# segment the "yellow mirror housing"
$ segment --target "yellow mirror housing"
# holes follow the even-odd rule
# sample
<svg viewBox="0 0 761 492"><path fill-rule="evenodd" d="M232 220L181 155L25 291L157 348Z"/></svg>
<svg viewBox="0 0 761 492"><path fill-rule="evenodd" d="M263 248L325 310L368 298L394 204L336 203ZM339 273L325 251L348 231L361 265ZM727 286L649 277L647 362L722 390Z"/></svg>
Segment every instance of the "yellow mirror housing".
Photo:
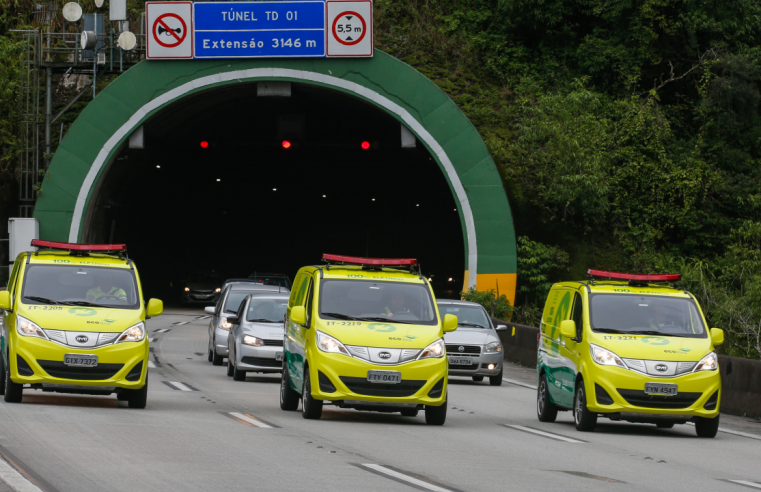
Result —
<svg viewBox="0 0 761 492"><path fill-rule="evenodd" d="M297 324L302 325L306 323L306 311L304 306L294 306L291 310L290 318L292 322Z"/></svg>
<svg viewBox="0 0 761 492"><path fill-rule="evenodd" d="M560 328L561 335L565 338L576 338L576 325L574 320L565 320L561 321Z"/></svg>
<svg viewBox="0 0 761 492"><path fill-rule="evenodd" d="M11 307L11 301L10 292L6 290L4 291L0 291L0 309L10 309Z"/></svg>
<svg viewBox="0 0 761 492"><path fill-rule="evenodd" d="M722 329L716 328L711 328L710 332L713 345L716 346L720 345L724 343L724 333Z"/></svg>
<svg viewBox="0 0 761 492"><path fill-rule="evenodd" d="M442 326L444 333L451 332L455 331L458 326L458 320L457 316L450 314L446 314L443 319Z"/></svg>
<svg viewBox="0 0 761 492"><path fill-rule="evenodd" d="M163 312L163 301L153 298L148 301L146 309L146 316L153 317L161 315Z"/></svg>

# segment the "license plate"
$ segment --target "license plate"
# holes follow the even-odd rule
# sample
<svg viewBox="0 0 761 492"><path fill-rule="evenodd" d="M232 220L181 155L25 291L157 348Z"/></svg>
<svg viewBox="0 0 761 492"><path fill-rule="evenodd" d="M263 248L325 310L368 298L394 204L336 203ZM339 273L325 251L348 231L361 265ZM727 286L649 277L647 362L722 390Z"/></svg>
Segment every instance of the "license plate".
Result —
<svg viewBox="0 0 761 492"><path fill-rule="evenodd" d="M275 360L278 361L283 361L284 352L276 352L275 356Z"/></svg>
<svg viewBox="0 0 761 492"><path fill-rule="evenodd" d="M451 358L450 356L449 360L449 364L452 365L472 365L473 363L472 359L470 358Z"/></svg>
<svg viewBox="0 0 761 492"><path fill-rule="evenodd" d="M375 383L383 383L396 384L401 382L401 373L397 371L391 371L369 370L367 376L367 381Z"/></svg>
<svg viewBox="0 0 761 492"><path fill-rule="evenodd" d="M85 367L93 367L97 366L98 362L98 356L93 355L73 354L65 354L64 359L64 364L68 366Z"/></svg>
<svg viewBox="0 0 761 492"><path fill-rule="evenodd" d="M654 395L662 395L673 396L678 394L678 384L649 383L645 383L644 390L645 394Z"/></svg>

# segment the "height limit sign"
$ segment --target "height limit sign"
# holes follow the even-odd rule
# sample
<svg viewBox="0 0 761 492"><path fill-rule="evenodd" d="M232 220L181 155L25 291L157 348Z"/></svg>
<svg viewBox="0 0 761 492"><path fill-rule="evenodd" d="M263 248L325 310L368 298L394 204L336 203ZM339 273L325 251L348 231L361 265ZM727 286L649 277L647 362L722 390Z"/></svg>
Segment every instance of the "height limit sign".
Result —
<svg viewBox="0 0 761 492"><path fill-rule="evenodd" d="M147 59L188 59L193 58L193 2L147 2L146 7L146 23L148 30L146 38L147 42Z"/></svg>
<svg viewBox="0 0 761 492"><path fill-rule="evenodd" d="M343 1L330 0L326 1L327 17L326 29L327 33L327 57L373 57L373 41L372 0L358 1Z"/></svg>

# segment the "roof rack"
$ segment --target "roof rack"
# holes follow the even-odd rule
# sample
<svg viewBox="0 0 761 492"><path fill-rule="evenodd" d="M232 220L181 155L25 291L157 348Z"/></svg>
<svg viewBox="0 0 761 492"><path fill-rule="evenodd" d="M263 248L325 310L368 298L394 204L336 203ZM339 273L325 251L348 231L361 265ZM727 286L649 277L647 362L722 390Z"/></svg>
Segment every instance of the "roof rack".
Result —
<svg viewBox="0 0 761 492"><path fill-rule="evenodd" d="M402 269L406 269L415 274L419 274L419 265L416 259L408 258L404 259L372 258L358 257L329 254L323 254L322 259L330 265L361 265L363 270L381 270L385 267L392 267Z"/></svg>
<svg viewBox="0 0 761 492"><path fill-rule="evenodd" d="M681 274L637 274L614 272L601 270L589 269L587 273L590 277L592 283L595 278L611 280L628 280L630 286L647 286L649 282L676 282L681 280Z"/></svg>
<svg viewBox="0 0 761 492"><path fill-rule="evenodd" d="M35 239L31 241L31 246L39 248L35 254L39 253L40 249L56 250L61 251L69 251L70 255L75 256L89 256L89 253L98 253L115 255L122 259L126 259L126 244L86 244L58 242Z"/></svg>

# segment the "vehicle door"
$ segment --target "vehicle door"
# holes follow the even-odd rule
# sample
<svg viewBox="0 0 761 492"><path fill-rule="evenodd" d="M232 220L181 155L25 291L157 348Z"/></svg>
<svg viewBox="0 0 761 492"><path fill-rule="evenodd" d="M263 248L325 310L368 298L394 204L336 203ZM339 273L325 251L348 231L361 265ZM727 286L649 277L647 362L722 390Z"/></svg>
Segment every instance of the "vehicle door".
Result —
<svg viewBox="0 0 761 492"><path fill-rule="evenodd" d="M10 369L6 361L7 357L8 330L14 328L15 324L11 319L12 314L15 302L15 295L19 282L17 282L22 261L16 260L12 269L7 289L11 297L11 312L3 310L2 315L2 326L0 326L0 353L3 357L3 362L6 366L6 370Z"/></svg>
<svg viewBox="0 0 761 492"><path fill-rule="evenodd" d="M560 380L561 384L561 395L560 403L568 406L572 406L574 397L576 376L580 367L580 346L583 336L584 316L583 299L580 292L574 291L572 294L573 298L572 307L568 319L574 320L576 327L576 336L571 338L566 338L560 335L561 340L559 350L562 364L558 369L556 378Z"/></svg>
<svg viewBox="0 0 761 492"><path fill-rule="evenodd" d="M219 297L215 306L215 311L212 316L211 321L209 327L209 334L210 340L214 340L214 332L219 323L221 311L225 301L227 295L230 289L229 284L221 293Z"/></svg>
<svg viewBox="0 0 761 492"><path fill-rule="evenodd" d="M237 353L238 341L242 342L242 338L241 334L242 330L241 326L245 322L248 310L248 306L251 296L247 296L242 302L236 315L238 318L238 322L232 324L228 338L229 342L228 343L229 358L232 358L233 361L237 360Z"/></svg>
<svg viewBox="0 0 761 492"><path fill-rule="evenodd" d="M554 403L566 406L572 405L572 403L566 403L567 397L564 390L564 382L567 378L567 362L561 353L561 345L560 322L570 318L573 296L573 292L569 289L560 287L551 289L543 316L541 329L542 333L542 342L539 347L540 355L545 366L550 396Z"/></svg>
<svg viewBox="0 0 761 492"><path fill-rule="evenodd" d="M286 324L286 341L285 362L289 371L289 375L294 388L301 388L303 380L303 374L305 350L304 326L290 321L290 313L293 307L305 305L305 301L312 282L311 276L306 273L299 273L295 281L295 285L289 301L288 314L288 318Z"/></svg>

